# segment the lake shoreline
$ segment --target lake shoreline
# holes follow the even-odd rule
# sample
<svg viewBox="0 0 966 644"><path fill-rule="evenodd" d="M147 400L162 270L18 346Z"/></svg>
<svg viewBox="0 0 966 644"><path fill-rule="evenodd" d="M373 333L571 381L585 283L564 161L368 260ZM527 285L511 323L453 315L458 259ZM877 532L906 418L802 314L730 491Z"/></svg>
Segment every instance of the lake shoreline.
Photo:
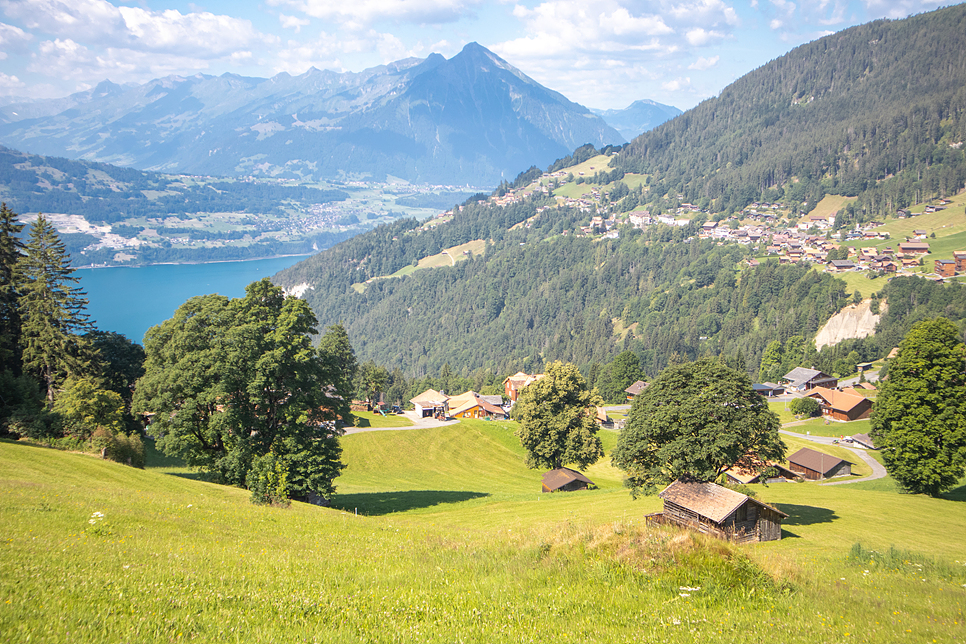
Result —
<svg viewBox="0 0 966 644"><path fill-rule="evenodd" d="M322 251L315 252L306 254L286 254L240 259L213 260L207 261L162 262L130 264L96 264L73 266L74 270L91 270L125 268L142 268L154 266L182 266L250 262L298 257L310 257Z"/></svg>

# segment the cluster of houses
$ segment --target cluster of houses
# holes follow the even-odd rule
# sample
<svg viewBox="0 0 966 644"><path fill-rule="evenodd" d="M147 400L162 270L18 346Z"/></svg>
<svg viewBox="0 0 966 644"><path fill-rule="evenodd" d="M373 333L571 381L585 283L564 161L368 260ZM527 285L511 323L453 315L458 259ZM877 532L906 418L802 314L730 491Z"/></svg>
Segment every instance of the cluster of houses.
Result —
<svg viewBox="0 0 966 644"><path fill-rule="evenodd" d="M871 415L872 402L866 395L876 391L875 386L869 383L859 383L853 386L845 387L838 387L838 379L819 370L797 367L784 376L779 384L767 382L753 384L753 389L765 397L772 397L788 393L799 393L818 401L824 418L845 422L866 419Z"/></svg>

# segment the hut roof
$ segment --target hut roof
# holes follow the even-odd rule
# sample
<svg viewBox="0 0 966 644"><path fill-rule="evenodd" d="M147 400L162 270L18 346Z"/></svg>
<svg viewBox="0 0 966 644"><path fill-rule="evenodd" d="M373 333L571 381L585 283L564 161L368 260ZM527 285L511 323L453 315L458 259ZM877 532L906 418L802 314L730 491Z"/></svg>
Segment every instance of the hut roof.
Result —
<svg viewBox="0 0 966 644"><path fill-rule="evenodd" d="M848 463L848 461L820 452L807 448L802 448L788 458L789 464L796 464L817 472L821 473L823 476L838 466L842 463Z"/></svg>
<svg viewBox="0 0 966 644"><path fill-rule="evenodd" d="M624 390L625 392L631 395L635 396L640 394L648 385L648 383L641 381L637 381Z"/></svg>
<svg viewBox="0 0 966 644"><path fill-rule="evenodd" d="M872 449L876 449L874 444L874 440L866 432L861 434L856 434L851 437L854 442L858 443L863 446Z"/></svg>
<svg viewBox="0 0 966 644"><path fill-rule="evenodd" d="M562 467L548 472L543 475L542 480L544 486L551 490L556 490L574 481L581 481L591 485L595 485L592 481L581 473L577 471Z"/></svg>
<svg viewBox="0 0 966 644"><path fill-rule="evenodd" d="M863 402L868 401L865 397L852 393L834 390L823 387L814 387L809 394L809 397L820 397L833 409L847 413Z"/></svg>
<svg viewBox="0 0 966 644"><path fill-rule="evenodd" d="M772 510L784 517L788 515L773 507L755 500L748 496L713 483L707 482L693 482L683 481L679 479L668 486L658 495L664 500L686 508L716 523L721 523L743 504L749 501Z"/></svg>
<svg viewBox="0 0 966 644"><path fill-rule="evenodd" d="M783 379L789 381L792 387L800 387L812 381L819 382L824 382L834 380L833 377L818 370L801 367L797 367L784 376Z"/></svg>
<svg viewBox="0 0 966 644"><path fill-rule="evenodd" d="M457 396L451 397L448 401L450 408L450 414L456 415L473 408L479 406L488 413L493 414L505 414L503 408L486 401L482 395L472 391L468 391Z"/></svg>

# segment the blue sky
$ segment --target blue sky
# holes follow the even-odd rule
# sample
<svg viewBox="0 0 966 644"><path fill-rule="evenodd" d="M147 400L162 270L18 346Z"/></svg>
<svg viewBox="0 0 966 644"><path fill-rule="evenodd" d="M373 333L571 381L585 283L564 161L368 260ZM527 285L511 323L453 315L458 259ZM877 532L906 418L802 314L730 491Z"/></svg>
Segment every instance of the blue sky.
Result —
<svg viewBox="0 0 966 644"><path fill-rule="evenodd" d="M810 40L878 18L901 18L953 3L928 0L737 0L548 0L531 2L460 0L316 0L210 1L0 0L0 99L17 96L43 98L66 96L108 79L118 83L142 83L162 76L234 73L267 78L281 72L299 75L310 67L353 72L408 57L424 57L434 51L450 58L475 40L539 82L590 108L621 108L645 98L687 109L715 94L738 77Z"/></svg>

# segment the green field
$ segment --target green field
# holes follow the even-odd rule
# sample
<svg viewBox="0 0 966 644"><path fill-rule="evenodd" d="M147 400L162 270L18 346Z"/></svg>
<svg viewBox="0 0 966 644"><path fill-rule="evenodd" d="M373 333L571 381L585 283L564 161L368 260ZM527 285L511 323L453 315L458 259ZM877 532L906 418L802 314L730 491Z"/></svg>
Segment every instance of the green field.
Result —
<svg viewBox="0 0 966 644"><path fill-rule="evenodd" d="M540 472L525 469L513 422L467 421L442 428L356 434L343 438L345 470L332 509L294 503L288 508L252 506L246 491L204 482L194 473L153 453L146 471L22 443L0 442L0 640L6 642L227 642L511 642L560 640L598 642L950 642L966 640L963 607L966 602L966 509L964 487L945 500L898 494L889 480L830 487L791 483L755 486L759 497L788 513L781 541L737 547L670 528L644 526L642 516L661 507L656 496L633 500L622 485L621 473L604 462L587 471L598 490L540 495ZM617 433L601 432L606 449L612 449ZM867 549L847 558L856 541Z"/></svg>

